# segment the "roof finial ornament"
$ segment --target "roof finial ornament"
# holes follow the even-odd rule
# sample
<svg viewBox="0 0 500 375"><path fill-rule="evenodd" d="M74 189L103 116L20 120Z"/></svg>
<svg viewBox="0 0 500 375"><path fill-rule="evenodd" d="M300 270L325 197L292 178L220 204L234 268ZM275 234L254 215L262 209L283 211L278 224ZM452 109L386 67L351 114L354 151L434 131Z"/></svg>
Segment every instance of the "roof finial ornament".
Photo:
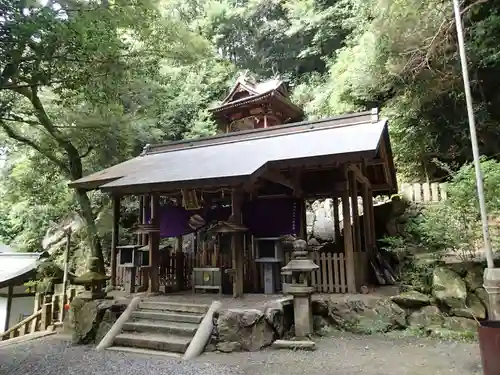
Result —
<svg viewBox="0 0 500 375"><path fill-rule="evenodd" d="M144 156L148 153L149 153L151 149L151 145L150 144L146 144L143 149L140 155L140 156Z"/></svg>

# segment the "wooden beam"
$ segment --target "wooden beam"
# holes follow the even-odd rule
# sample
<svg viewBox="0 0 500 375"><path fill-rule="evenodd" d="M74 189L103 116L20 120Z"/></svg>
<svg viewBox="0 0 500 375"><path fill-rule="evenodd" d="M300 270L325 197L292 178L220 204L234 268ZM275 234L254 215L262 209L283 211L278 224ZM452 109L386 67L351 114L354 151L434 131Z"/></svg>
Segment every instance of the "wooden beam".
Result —
<svg viewBox="0 0 500 375"><path fill-rule="evenodd" d="M121 201L119 196L113 195L112 198L112 222L113 220L112 231L111 245L110 258L111 278L110 282L113 287L116 286L117 259L117 247L119 244L119 231L120 209ZM68 238L68 243L70 240L70 235Z"/></svg>
<svg viewBox="0 0 500 375"><path fill-rule="evenodd" d="M143 202L142 209L140 215L140 224L147 224L147 213L149 209L151 218L151 195L145 195L141 197ZM149 286L149 269L143 267L142 272L142 279L140 282L141 285L139 290L144 291L148 290ZM150 243L150 235L145 232L139 240L138 244L145 246ZM133 281L135 285L135 275L134 275L134 279Z"/></svg>
<svg viewBox="0 0 500 375"><path fill-rule="evenodd" d="M278 171L276 170L271 170L271 169L264 172L261 176L261 178L281 185L286 187L301 195L301 191L300 186L297 186L297 185L293 180L286 177Z"/></svg>
<svg viewBox="0 0 500 375"><path fill-rule="evenodd" d="M387 184L392 185L391 179L388 167L388 156L387 152L386 143L384 139L383 138L380 144L380 154L381 158L384 162L383 164L383 168L385 180Z"/></svg>
<svg viewBox="0 0 500 375"><path fill-rule="evenodd" d="M355 272L354 254L353 243L353 238L351 228L351 213L349 199L350 201L349 190L349 181L347 178L347 169L346 172L346 177L345 188L342 197L343 224L344 238L344 247L346 263L346 272L348 292L351 293L356 293Z"/></svg>
<svg viewBox="0 0 500 375"><path fill-rule="evenodd" d="M177 236L176 238L175 255L175 259L176 265L175 269L176 273L176 282L177 290L180 291L183 289L184 285L184 272L183 241L183 236Z"/></svg>
<svg viewBox="0 0 500 375"><path fill-rule="evenodd" d="M354 251L358 252L361 251L361 242L360 225L358 205L358 192L357 181L353 171L349 171L349 180L350 194L352 210L353 223L354 235Z"/></svg>
<svg viewBox="0 0 500 375"><path fill-rule="evenodd" d="M359 167L355 165L350 165L349 167L348 165L348 170L353 172L354 173L355 177L361 184L365 184L371 186L371 184L369 180Z"/></svg>
<svg viewBox="0 0 500 375"><path fill-rule="evenodd" d="M232 242L231 246L232 254L233 282L233 298L241 297L243 294L244 262L243 255L244 248L243 243L243 233L238 232L232 234ZM232 210L232 215L236 223L242 223L242 212L241 212L243 200L243 191L240 187L232 190L231 202Z"/></svg>

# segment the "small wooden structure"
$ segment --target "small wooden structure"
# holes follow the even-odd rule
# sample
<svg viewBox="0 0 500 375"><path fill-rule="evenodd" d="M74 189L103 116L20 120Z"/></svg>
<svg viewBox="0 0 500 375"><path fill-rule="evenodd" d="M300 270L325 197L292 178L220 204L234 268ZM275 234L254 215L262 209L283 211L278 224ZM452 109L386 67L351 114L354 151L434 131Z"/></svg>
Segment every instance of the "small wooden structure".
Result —
<svg viewBox="0 0 500 375"><path fill-rule="evenodd" d="M136 251L139 246L147 246L149 263L139 265L132 262L139 274L134 279L150 292L158 292L163 282L166 290L192 288L194 268L221 269L220 288L240 297L245 290L253 292L272 291L281 288L281 275L277 271L290 260L290 252L279 250L279 238L285 234L306 239L306 223L305 200L333 197L336 235L334 252L312 252L312 257L320 268L312 274L312 282L320 292L356 292L369 276L369 261L376 249L373 213L373 196L377 194L389 195L398 192L386 120L380 119L376 110L311 121L302 121L304 112L290 101L285 84L277 79L256 84L243 77L239 79L221 105L211 109L221 134L211 137L148 146L140 156L72 182L70 186L80 189L99 189L112 194L115 220L112 239L111 260L111 283L117 285L117 252L120 248L118 226L121 198L130 194L140 198L140 219L143 231L137 235ZM226 220L230 215L237 225L244 224L249 230L210 238L205 229L217 220ZM182 245L182 235L197 232L197 249L194 253L184 252ZM161 237L176 237L175 251L160 249ZM342 208L343 234L339 233L339 200ZM363 215L361 219L357 207L358 196L363 199ZM223 219L210 216L216 212L225 212ZM198 238L201 232L205 233L205 239ZM274 243L263 243L271 238Z"/></svg>

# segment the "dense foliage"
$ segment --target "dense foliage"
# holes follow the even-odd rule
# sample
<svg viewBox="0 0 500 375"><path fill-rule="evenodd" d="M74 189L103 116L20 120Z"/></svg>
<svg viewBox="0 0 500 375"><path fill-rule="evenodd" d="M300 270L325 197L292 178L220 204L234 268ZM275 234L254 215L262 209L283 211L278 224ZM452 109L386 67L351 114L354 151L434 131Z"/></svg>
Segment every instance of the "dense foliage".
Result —
<svg viewBox="0 0 500 375"><path fill-rule="evenodd" d="M404 179L446 178L471 158L451 1L435 0L109 0L0 0L0 133L4 163L0 188L0 240L31 251L40 250L42 242L62 244L57 235L62 223L72 223L81 250L90 249L96 257L105 258L108 199L102 194L68 190L66 182L138 154L146 143L211 134L216 130L205 109L223 95L239 71L247 71L259 78L281 76L289 82L296 102L303 106L310 118L379 106L391 120L391 136L399 173ZM500 152L498 123L500 116L497 90L500 65L498 48L500 0L480 1L467 0L462 3L481 152L492 158ZM123 209L129 214L137 203L131 200Z"/></svg>

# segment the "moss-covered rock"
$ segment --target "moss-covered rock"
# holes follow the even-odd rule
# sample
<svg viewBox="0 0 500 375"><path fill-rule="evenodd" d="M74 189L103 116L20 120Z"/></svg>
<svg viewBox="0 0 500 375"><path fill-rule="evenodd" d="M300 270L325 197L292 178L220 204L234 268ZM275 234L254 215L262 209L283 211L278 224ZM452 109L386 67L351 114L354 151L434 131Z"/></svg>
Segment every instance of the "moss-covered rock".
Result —
<svg viewBox="0 0 500 375"><path fill-rule="evenodd" d="M328 315L328 319L334 323L339 328L350 332L371 334L378 332L385 332L406 327L406 313L403 309L386 297L375 297L371 298L367 296L362 297L358 296L347 296L340 300L337 295L327 300L329 310Z"/></svg>
<svg viewBox="0 0 500 375"><path fill-rule="evenodd" d="M88 344L98 342L104 337L111 327L128 305L128 301L124 300L117 301L105 300L86 300L76 297L71 303L69 312L71 325L73 343L78 344Z"/></svg>
<svg viewBox="0 0 500 375"><path fill-rule="evenodd" d="M450 310L450 314L454 316L467 318L472 319L477 319L481 320L486 318L486 309L479 297L474 294L469 292L466 301L466 305L462 307L458 308L454 308Z"/></svg>
<svg viewBox="0 0 500 375"><path fill-rule="evenodd" d="M445 328L454 331L462 332L466 332L477 333L478 324L475 320L461 317L446 317L443 326Z"/></svg>
<svg viewBox="0 0 500 375"><path fill-rule="evenodd" d="M332 332L333 329L326 318L322 317L323 316L314 315L313 318L313 323L314 333L315 333L320 336L329 336Z"/></svg>
<svg viewBox="0 0 500 375"><path fill-rule="evenodd" d="M455 272L450 269L443 267L435 267L433 274L433 281L432 292L434 297L441 303L451 308L460 308L465 305L467 296L467 289L464 280Z"/></svg>
<svg viewBox="0 0 500 375"><path fill-rule="evenodd" d="M439 327L443 325L444 321L444 317L440 310L435 306L426 306L418 310L413 311L408 318L408 323L413 327L423 328L434 327Z"/></svg>
<svg viewBox="0 0 500 375"><path fill-rule="evenodd" d="M473 292L477 290L478 289L483 287L483 279L484 267L481 266L483 265L474 265L476 266L470 268L467 272L464 278L464 280L467 286L468 290Z"/></svg>
<svg viewBox="0 0 500 375"><path fill-rule="evenodd" d="M430 297L420 292L412 290L414 291L409 291L401 293L398 295L391 297L391 300L397 304L402 307L411 308L416 308L428 305L431 303Z"/></svg>

